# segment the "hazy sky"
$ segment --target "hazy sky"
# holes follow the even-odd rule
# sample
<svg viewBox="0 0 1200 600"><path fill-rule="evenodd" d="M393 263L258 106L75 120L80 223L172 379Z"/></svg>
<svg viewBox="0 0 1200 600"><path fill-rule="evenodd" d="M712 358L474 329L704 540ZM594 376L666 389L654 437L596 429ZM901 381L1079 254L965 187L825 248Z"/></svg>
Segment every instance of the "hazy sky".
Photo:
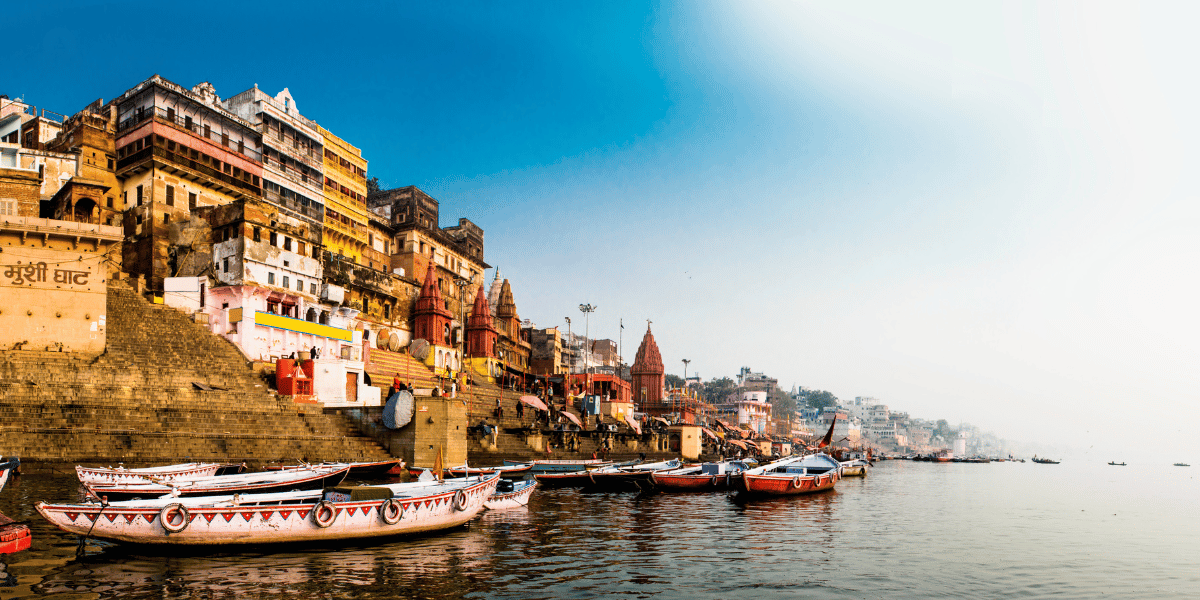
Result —
<svg viewBox="0 0 1200 600"><path fill-rule="evenodd" d="M1126 458L1132 445L1151 444L1164 459L1200 461L1200 370L1197 365L1200 215L1196 179L1197 104L1195 2L688 2L662 3L495 2L187 5L90 3L48 11L26 1L5 9L17 27L0 76L0 91L69 115L98 97L109 99L155 73L188 87L208 79L225 98L256 84L272 94L288 86L303 113L364 150L372 174L388 186L417 185L441 202L443 226L465 216L486 229L486 259L512 281L519 312L540 326L584 326L578 303L596 304L590 334L617 339L624 318L623 353L630 361L650 319L668 371L719 378L746 366L794 384L830 390L840 397L869 396L918 417L968 422L1009 438L1090 449L1099 458Z"/></svg>

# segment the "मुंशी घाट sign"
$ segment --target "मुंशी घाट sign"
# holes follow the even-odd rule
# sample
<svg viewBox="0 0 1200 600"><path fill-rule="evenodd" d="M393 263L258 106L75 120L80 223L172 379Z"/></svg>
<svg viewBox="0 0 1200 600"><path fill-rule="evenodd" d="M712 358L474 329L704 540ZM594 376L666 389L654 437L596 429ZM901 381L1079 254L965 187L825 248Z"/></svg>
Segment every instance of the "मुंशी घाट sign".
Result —
<svg viewBox="0 0 1200 600"><path fill-rule="evenodd" d="M8 265L0 265L0 283L17 286L32 286L38 283L48 284L48 273L52 270L53 283L61 285L79 286L88 285L88 279L91 274L90 270L80 270L57 268L52 269L45 261L35 263Z"/></svg>

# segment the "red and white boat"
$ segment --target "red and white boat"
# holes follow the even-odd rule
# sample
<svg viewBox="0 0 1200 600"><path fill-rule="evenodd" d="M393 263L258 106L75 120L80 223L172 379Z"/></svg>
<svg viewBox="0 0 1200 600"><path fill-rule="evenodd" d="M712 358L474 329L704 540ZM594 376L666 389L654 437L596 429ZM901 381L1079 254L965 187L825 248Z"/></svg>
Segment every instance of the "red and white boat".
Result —
<svg viewBox="0 0 1200 600"><path fill-rule="evenodd" d="M107 541L146 544L187 545L226 545L347 540L417 533L446 529L466 523L484 509L484 503L494 494L499 475L456 479L267 494L155 499L104 503L60 504L41 502L34 504L40 515L65 532Z"/></svg>
<svg viewBox="0 0 1200 600"><path fill-rule="evenodd" d="M502 480L498 483L496 490L489 499L485 501L485 507L489 510L501 510L522 507L528 505L531 495L538 484L536 480L529 479L517 482Z"/></svg>
<svg viewBox="0 0 1200 600"><path fill-rule="evenodd" d="M338 485L346 478L350 468L349 463L273 472L259 472L196 478L181 481L163 482L141 480L114 484L84 484L89 493L97 498L112 500L143 498L152 498L165 495L180 497L280 492L298 490L315 490Z"/></svg>
<svg viewBox="0 0 1200 600"><path fill-rule="evenodd" d="M611 461L603 459L553 459L551 460L535 460L527 463L505 460L505 466L529 464L533 473L557 473L574 472L595 469L615 464Z"/></svg>
<svg viewBox="0 0 1200 600"><path fill-rule="evenodd" d="M443 473L445 477L461 477L471 475L482 475L498 473L505 477L515 476L520 477L529 472L531 468L531 464L525 463L523 464L508 464L501 466L477 467L470 467L466 465L445 468ZM409 473L414 477L418 477L427 469L416 467L409 467Z"/></svg>
<svg viewBox="0 0 1200 600"><path fill-rule="evenodd" d="M768 495L795 495L832 490L841 476L841 464L835 459L824 453L790 457L746 471L742 474L742 490L749 494Z"/></svg>
<svg viewBox="0 0 1200 600"><path fill-rule="evenodd" d="M224 465L217 463L185 463L179 464L147 468L128 469L124 467L91 467L75 466L81 484L102 484L106 485L130 483L187 481L197 478L214 476Z"/></svg>
<svg viewBox="0 0 1200 600"><path fill-rule="evenodd" d="M389 460L341 463L326 461L317 466L328 466L349 464L350 470L348 477L355 479L373 479L402 474L405 466L404 460L399 459L387 459ZM277 471L301 469L314 466L304 462L292 465L273 464L262 468L266 471Z"/></svg>

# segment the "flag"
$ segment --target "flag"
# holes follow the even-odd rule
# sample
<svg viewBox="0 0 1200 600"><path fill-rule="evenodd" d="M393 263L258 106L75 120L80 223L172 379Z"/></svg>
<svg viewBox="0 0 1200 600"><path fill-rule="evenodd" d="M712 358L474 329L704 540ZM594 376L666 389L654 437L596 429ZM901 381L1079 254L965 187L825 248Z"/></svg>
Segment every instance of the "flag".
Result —
<svg viewBox="0 0 1200 600"><path fill-rule="evenodd" d="M824 448L832 443L832 438L837 419L836 412L835 414L828 431L819 444L817 448Z"/></svg>
<svg viewBox="0 0 1200 600"><path fill-rule="evenodd" d="M436 456L435 461L434 469L436 472L437 480L442 482L443 478L444 472L441 447L439 446Z"/></svg>

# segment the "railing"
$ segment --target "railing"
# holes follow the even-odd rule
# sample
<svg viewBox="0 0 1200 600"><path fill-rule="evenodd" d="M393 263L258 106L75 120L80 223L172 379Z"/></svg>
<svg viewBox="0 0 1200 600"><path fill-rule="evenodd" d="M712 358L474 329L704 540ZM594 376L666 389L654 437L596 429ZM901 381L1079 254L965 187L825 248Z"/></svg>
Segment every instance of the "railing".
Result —
<svg viewBox="0 0 1200 600"><path fill-rule="evenodd" d="M322 204L310 201L306 204L295 199L287 197L272 191L265 191L264 196L269 202L294 211L319 222L323 221L324 209Z"/></svg>
<svg viewBox="0 0 1200 600"><path fill-rule="evenodd" d="M157 145L144 148L117 161L117 172L153 156L200 173L211 179L217 180L250 193L255 196L261 196L261 188L250 183L233 177L188 157L184 157Z"/></svg>
<svg viewBox="0 0 1200 600"><path fill-rule="evenodd" d="M148 110L137 113L119 123L117 129L118 133L134 128L146 121L155 118L163 122L203 138L203 124L197 120L193 120L189 128L186 117L176 114L171 117L165 109L154 107ZM243 151L239 152L235 147L223 145L219 142L220 134L216 133L217 139L205 138L216 145L221 146L231 153L240 155L251 161L261 163L261 152L253 149L243 144Z"/></svg>
<svg viewBox="0 0 1200 600"><path fill-rule="evenodd" d="M264 136L264 141L272 140L279 143L275 148L278 153L284 155L313 169L320 174L323 170L323 161L321 161L319 152L315 159L310 155L303 154L298 151L299 149L289 145L289 141L276 130L267 130L271 132Z"/></svg>

